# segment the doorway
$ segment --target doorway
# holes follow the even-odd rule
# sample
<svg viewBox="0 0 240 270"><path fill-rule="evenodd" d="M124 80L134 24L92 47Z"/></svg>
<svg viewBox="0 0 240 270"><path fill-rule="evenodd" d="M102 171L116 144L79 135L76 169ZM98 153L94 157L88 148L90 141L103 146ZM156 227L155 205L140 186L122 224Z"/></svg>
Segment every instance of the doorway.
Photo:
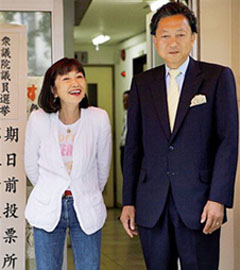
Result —
<svg viewBox="0 0 240 270"><path fill-rule="evenodd" d="M102 66L86 66L84 67L86 74L86 78L88 86L88 93L89 101L90 105L96 106L103 109L107 111L110 121L112 129L112 134L113 146L114 144L113 128L114 126L114 109L113 102L114 98L113 89L113 67L114 66L110 65ZM114 207L116 199L116 190L114 167L115 169L114 162L115 161L114 154L113 150L112 157L112 162L111 164L109 178L104 190L103 194L105 203L107 207Z"/></svg>

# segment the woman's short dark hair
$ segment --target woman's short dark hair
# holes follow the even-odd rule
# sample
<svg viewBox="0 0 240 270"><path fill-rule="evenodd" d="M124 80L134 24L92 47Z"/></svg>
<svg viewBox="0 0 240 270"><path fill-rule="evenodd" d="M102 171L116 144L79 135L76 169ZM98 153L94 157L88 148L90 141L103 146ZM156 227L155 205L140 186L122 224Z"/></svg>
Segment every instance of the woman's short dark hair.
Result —
<svg viewBox="0 0 240 270"><path fill-rule="evenodd" d="M152 35L156 35L156 30L158 26L159 21L163 18L170 16L178 15L182 15L188 20L192 33L197 33L197 20L194 14L187 6L182 3L178 2L169 2L161 7L161 8L157 10L157 12L153 15L150 26L151 33Z"/></svg>
<svg viewBox="0 0 240 270"><path fill-rule="evenodd" d="M54 96L52 90L55 86L55 81L58 75L63 75L73 70L77 70L77 71L82 73L85 78L85 73L84 69L82 65L77 59L69 58L62 58L51 66L46 72L44 78L42 87L39 95L38 102L39 107L43 109L45 112L50 113L56 112L61 109L60 99L58 98L54 98ZM78 106L81 108L87 108L88 106L88 100L86 94Z"/></svg>

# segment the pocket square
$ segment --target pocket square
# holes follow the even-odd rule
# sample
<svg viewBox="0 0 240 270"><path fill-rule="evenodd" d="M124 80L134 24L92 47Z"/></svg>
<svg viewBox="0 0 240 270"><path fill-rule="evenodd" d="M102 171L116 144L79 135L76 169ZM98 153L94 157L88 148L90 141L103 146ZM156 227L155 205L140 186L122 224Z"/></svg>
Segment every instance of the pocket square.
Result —
<svg viewBox="0 0 240 270"><path fill-rule="evenodd" d="M191 101L190 107L191 107L202 104L207 103L207 100L205 95L203 95L199 94L199 95L194 96Z"/></svg>

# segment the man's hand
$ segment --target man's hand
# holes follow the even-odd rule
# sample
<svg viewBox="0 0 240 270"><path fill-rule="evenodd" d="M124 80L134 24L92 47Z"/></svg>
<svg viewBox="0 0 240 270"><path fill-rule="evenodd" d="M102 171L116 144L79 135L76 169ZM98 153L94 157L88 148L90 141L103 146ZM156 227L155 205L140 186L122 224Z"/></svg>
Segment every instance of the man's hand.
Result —
<svg viewBox="0 0 240 270"><path fill-rule="evenodd" d="M120 219L124 228L128 235L132 238L135 236L133 235L138 235L138 232L136 228L135 219L135 207L133 206L124 206L122 210L122 211Z"/></svg>
<svg viewBox="0 0 240 270"><path fill-rule="evenodd" d="M201 217L201 223L207 222L206 223L204 227L203 232L203 233L207 234L211 233L210 234L221 227L223 221L224 211L224 207L222 204L212 201L209 200L206 204L203 210Z"/></svg>

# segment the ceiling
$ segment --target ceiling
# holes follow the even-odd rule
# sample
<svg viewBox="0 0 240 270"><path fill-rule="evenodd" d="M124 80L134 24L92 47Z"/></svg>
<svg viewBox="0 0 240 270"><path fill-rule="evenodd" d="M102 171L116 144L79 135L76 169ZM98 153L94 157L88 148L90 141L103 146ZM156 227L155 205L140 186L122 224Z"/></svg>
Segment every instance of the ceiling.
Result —
<svg viewBox="0 0 240 270"><path fill-rule="evenodd" d="M105 45L115 45L127 39L143 32L144 32L146 27L145 22L146 16L150 11L148 4L143 0L128 0L130 1L122 0L77 0L79 8L83 14L82 18L78 18L78 23L80 20L80 24L74 27L74 43L84 45L91 44L91 39L101 34L107 34L112 38ZM81 1L85 2L85 5L81 5ZM85 12L83 10L85 6Z"/></svg>

